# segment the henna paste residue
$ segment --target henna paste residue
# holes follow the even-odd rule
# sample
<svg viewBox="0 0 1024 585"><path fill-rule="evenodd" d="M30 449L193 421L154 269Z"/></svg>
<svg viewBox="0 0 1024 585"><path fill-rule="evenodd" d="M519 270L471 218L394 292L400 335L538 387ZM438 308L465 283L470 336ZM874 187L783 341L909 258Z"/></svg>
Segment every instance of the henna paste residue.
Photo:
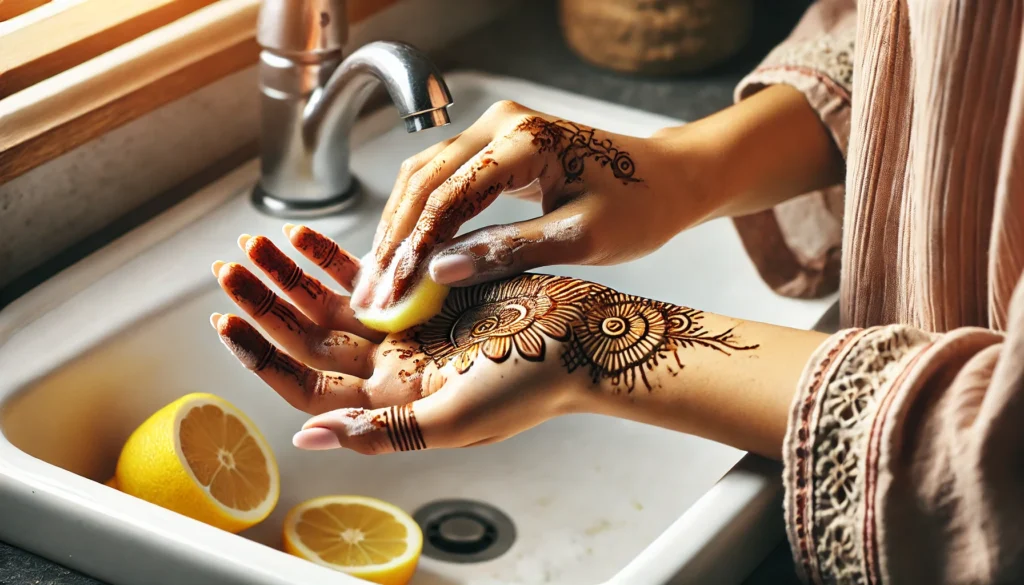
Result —
<svg viewBox="0 0 1024 585"><path fill-rule="evenodd" d="M259 372L269 365L275 358L277 353L275 346L268 341L257 331L242 318L232 315L228 315L221 318L218 324L218 331L220 338L224 344L246 368L255 372Z"/></svg>
<svg viewBox="0 0 1024 585"><path fill-rule="evenodd" d="M279 249L267 238L263 236L256 236L249 239L246 245L246 253L253 262L267 273L275 283L287 292L299 285L304 275L302 269Z"/></svg>

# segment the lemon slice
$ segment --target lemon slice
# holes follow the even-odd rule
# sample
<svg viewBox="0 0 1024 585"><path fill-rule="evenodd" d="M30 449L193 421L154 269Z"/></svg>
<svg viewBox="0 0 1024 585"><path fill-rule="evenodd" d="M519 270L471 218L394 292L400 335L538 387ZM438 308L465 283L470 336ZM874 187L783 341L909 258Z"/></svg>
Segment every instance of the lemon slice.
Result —
<svg viewBox="0 0 1024 585"><path fill-rule="evenodd" d="M280 490L279 472L272 451L253 423L233 405L215 395L198 393L184 396L159 410L136 429L125 444L117 464L116 484L121 491L233 533L239 532L265 519L276 505Z"/></svg>
<svg viewBox="0 0 1024 585"><path fill-rule="evenodd" d="M369 497L339 495L315 498L302 503L290 510L284 523L283 538L285 550L291 554L381 585L406 585L413 575L422 549L422 533L415 521L402 510L388 503Z"/></svg>
<svg viewBox="0 0 1024 585"><path fill-rule="evenodd" d="M399 332L423 323L439 313L448 294L449 287L435 282L425 275L410 289L400 301L385 309L353 307L354 316L366 326L379 331L390 333Z"/></svg>

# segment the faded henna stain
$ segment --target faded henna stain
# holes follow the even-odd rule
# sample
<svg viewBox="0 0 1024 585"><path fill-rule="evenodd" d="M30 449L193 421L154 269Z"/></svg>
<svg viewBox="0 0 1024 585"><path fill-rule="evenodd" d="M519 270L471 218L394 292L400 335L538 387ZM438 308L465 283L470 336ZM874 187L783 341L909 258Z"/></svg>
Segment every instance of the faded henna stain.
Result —
<svg viewBox="0 0 1024 585"><path fill-rule="evenodd" d="M272 280L286 292L290 291L299 285L303 278L304 273L300 267L280 250L270 239L263 236L255 236L246 243L246 252L250 259L270 276Z"/></svg>
<svg viewBox="0 0 1024 585"><path fill-rule="evenodd" d="M231 295L236 302L250 307L250 312L255 318L259 318L269 312L276 301L276 295L258 278L242 266L233 263L228 265L228 270L222 270L220 280L221 284Z"/></svg>
<svg viewBox="0 0 1024 585"><path fill-rule="evenodd" d="M218 324L218 332L222 341L235 356L246 368L255 372L259 372L269 365L277 353L276 348L248 323L239 317L232 315L228 315L221 318Z"/></svg>
<svg viewBox="0 0 1024 585"><path fill-rule="evenodd" d="M301 226L292 233L290 240L293 245L314 261L321 268L335 275L339 280L350 281L358 271L359 265L358 259L341 249L335 241L305 226Z"/></svg>
<svg viewBox="0 0 1024 585"><path fill-rule="evenodd" d="M247 309L253 317L259 320L268 315L275 317L281 325L293 332L303 334L307 332L303 322L291 307L283 301L258 278L246 269L233 263L223 276L221 281L236 301Z"/></svg>

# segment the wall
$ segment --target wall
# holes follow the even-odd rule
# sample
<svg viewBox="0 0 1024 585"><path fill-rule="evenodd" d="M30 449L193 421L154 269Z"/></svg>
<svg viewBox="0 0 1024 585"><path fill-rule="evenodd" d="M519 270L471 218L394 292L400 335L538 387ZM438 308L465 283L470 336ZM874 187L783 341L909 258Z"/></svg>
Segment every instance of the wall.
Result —
<svg viewBox="0 0 1024 585"><path fill-rule="evenodd" d="M227 77L117 129L0 186L0 290L23 275L208 166L258 139L258 93L254 67ZM357 46L379 39L406 41L428 51L441 47L456 38L492 20L515 4L515 0L403 0L352 27L350 45ZM364 0L390 3L395 0Z"/></svg>

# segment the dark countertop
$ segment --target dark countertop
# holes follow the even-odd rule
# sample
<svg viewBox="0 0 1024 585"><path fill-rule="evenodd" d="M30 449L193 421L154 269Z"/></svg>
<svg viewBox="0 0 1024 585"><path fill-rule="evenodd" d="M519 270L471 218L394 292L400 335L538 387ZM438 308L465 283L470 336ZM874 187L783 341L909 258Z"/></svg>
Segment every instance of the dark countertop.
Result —
<svg viewBox="0 0 1024 585"><path fill-rule="evenodd" d="M528 0L508 17L471 34L436 54L439 65L446 69L470 69L523 78L547 85L683 120L695 120L730 105L734 86L791 28L808 2L801 0L757 0L755 36L740 55L712 71L697 76L668 78L638 78L605 71L582 62L564 45L556 19L556 3L549 0ZM0 585L104 585L97 581L30 553L0 542ZM795 585L799 582L795 575L787 544L783 542L743 585ZM82 255L100 247L131 227L120 222L110 233L90 238L89 250L79 250ZM50 267L51 274L63 267Z"/></svg>

